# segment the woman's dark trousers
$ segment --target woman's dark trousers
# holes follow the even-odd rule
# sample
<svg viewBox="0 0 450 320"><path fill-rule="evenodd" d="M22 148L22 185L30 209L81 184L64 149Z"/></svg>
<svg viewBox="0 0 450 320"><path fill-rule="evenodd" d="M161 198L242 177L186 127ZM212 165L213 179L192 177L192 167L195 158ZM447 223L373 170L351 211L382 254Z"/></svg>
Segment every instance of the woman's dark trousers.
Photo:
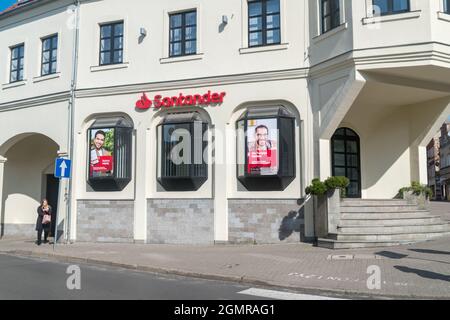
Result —
<svg viewBox="0 0 450 320"><path fill-rule="evenodd" d="M45 227L43 227L43 228L37 231L37 238L38 244L39 246L42 242L42 231L44 231L44 242L47 242L47 240L49 233L49 228Z"/></svg>

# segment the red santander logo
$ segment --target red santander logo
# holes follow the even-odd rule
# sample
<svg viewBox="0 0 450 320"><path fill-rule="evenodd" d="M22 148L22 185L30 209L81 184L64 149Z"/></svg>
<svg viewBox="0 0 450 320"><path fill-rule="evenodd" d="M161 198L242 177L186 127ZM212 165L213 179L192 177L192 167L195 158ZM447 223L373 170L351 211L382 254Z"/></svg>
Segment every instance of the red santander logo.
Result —
<svg viewBox="0 0 450 320"><path fill-rule="evenodd" d="M158 109L163 107L166 108L174 107L193 106L200 106L219 105L223 103L226 92L214 92L208 91L207 93L203 94L185 95L181 93L177 96L168 97L164 97L161 95L155 95L153 99L149 98L146 93L143 93L140 99L136 102L135 107L140 110L146 110L152 108Z"/></svg>
<svg viewBox="0 0 450 320"><path fill-rule="evenodd" d="M141 110L145 110L151 108L152 104L152 102L147 96L144 92L141 98L141 99L136 102L136 108Z"/></svg>

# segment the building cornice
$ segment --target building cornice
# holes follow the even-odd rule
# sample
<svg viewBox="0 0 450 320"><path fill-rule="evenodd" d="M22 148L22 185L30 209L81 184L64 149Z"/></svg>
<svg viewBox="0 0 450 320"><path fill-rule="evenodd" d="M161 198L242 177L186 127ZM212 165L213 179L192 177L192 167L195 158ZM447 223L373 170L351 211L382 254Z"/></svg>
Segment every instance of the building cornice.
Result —
<svg viewBox="0 0 450 320"><path fill-rule="evenodd" d="M308 68L295 69L278 71L232 75L180 80L126 85L106 87L79 89L76 92L76 98L82 98L100 96L118 95L125 94L132 94L144 92L174 90L203 87L208 87L232 85L237 84L287 80L298 79L305 79L309 77Z"/></svg>
<svg viewBox="0 0 450 320"><path fill-rule="evenodd" d="M337 71L355 67L360 70L371 69L378 65L387 65L391 68L396 64L402 66L401 64L405 64L429 62L433 62L441 64L446 64L450 69L450 45L438 42L429 42L425 43L417 43L413 44L392 46L372 48L357 49L346 52L334 57L311 66L309 74L312 79L320 77ZM408 65L403 66L408 67Z"/></svg>
<svg viewBox="0 0 450 320"><path fill-rule="evenodd" d="M16 109L20 109L32 107L59 102L66 101L70 98L70 91L66 91L64 92L55 93L47 95L29 98L22 99L0 104L0 112L9 111Z"/></svg>

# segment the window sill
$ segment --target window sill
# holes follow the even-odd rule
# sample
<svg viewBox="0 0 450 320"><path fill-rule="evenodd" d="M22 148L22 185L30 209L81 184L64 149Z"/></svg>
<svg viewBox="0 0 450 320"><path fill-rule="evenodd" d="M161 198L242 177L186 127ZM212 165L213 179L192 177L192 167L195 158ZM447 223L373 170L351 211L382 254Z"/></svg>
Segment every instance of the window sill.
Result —
<svg viewBox="0 0 450 320"><path fill-rule="evenodd" d="M128 68L129 67L129 63L127 61L126 63L116 64L105 65L97 66L91 66L90 68L91 72L98 72L112 70Z"/></svg>
<svg viewBox="0 0 450 320"><path fill-rule="evenodd" d="M198 54L189 55L174 57L160 58L160 63L163 64L174 63L179 62L190 61L199 60L203 59L204 54L202 53Z"/></svg>
<svg viewBox="0 0 450 320"><path fill-rule="evenodd" d="M23 81L19 81L11 83L7 83L2 85L2 89L4 90L12 88L14 88L26 85L27 81L28 80L21 80Z"/></svg>
<svg viewBox="0 0 450 320"><path fill-rule="evenodd" d="M438 19L441 20L445 21L450 22L450 13L442 12L438 12Z"/></svg>
<svg viewBox="0 0 450 320"><path fill-rule="evenodd" d="M370 24L385 22L403 20L419 18L421 16L422 10L416 10L418 11L414 11L403 13L391 14L382 16L372 17L367 17L362 19L362 23L365 25Z"/></svg>
<svg viewBox="0 0 450 320"><path fill-rule="evenodd" d="M315 43L319 42L336 34L347 29L348 29L348 23L344 23L339 26L315 37L312 39L314 43Z"/></svg>
<svg viewBox="0 0 450 320"><path fill-rule="evenodd" d="M53 74L46 75L44 76L34 77L33 79L33 83L36 83L49 80L54 79L60 78L60 73L55 73Z"/></svg>
<svg viewBox="0 0 450 320"><path fill-rule="evenodd" d="M264 52L275 51L284 50L288 49L289 45L289 43L282 43L284 44L270 45L263 46L244 48L240 48L239 51L240 54L248 54L253 53Z"/></svg>

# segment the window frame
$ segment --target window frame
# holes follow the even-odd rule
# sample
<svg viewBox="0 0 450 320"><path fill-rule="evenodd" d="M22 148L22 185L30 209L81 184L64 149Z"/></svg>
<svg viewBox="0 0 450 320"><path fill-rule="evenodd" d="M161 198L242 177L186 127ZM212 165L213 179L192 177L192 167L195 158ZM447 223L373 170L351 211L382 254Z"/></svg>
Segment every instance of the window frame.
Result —
<svg viewBox="0 0 450 320"><path fill-rule="evenodd" d="M254 48L268 46L277 45L281 44L282 33L281 26L282 28L281 5L281 0L278 0L279 7L279 11L267 14L267 2L271 0L247 0L247 19L248 17L247 26L247 34L248 48ZM279 27L275 28L267 28L267 15L274 16L278 15L279 19ZM267 43L267 31L273 31L278 29L279 33L279 42ZM250 13L250 3L261 3L261 15L257 15L251 16ZM261 29L250 31L250 20L257 17L261 17ZM262 43L255 45L251 45L250 35L254 33L259 33L260 31L262 34Z"/></svg>
<svg viewBox="0 0 450 320"><path fill-rule="evenodd" d="M450 14L450 0L442 0L444 1L443 6L443 12L447 14Z"/></svg>
<svg viewBox="0 0 450 320"><path fill-rule="evenodd" d="M54 34L49 36L48 36L41 39L42 50L41 51L41 76L45 76L55 74L57 73L58 59L58 44L59 38L58 34ZM44 54L45 52L49 52L49 58L48 62L44 62ZM44 42L46 41L50 41L50 46L48 50L45 50ZM44 73L44 65L45 65L48 64L49 66L49 71L48 73ZM56 37L56 47L53 47L53 39L55 39ZM56 71L52 72L52 66L55 65L55 70ZM53 50L57 50L54 58L53 55Z"/></svg>
<svg viewBox="0 0 450 320"><path fill-rule="evenodd" d="M397 1L395 0L386 0L387 2L388 7L387 11L383 12L380 11L380 15L382 16L386 16L391 15L404 13L409 12L411 12L411 0L406 0L407 2L407 9L394 11L394 1ZM372 6L375 6L374 0L372 0ZM375 14L375 12L372 13Z"/></svg>
<svg viewBox="0 0 450 320"><path fill-rule="evenodd" d="M86 176L87 182L95 192L103 191L118 192L122 192L133 179L133 149L134 145L133 138L134 125L131 120L123 116L113 116L109 117L98 117L86 130L87 146L86 162ZM97 176L91 174L91 147L92 141L91 137L93 132L96 132L100 130L114 130L114 136L112 156L113 160L112 174L109 175ZM105 121L110 123L104 123Z"/></svg>
<svg viewBox="0 0 450 320"><path fill-rule="evenodd" d="M156 160L157 184L162 187L165 192L197 192L209 181L210 171L210 163L204 158L206 151L210 157L211 140L204 140L205 136L209 135L210 125L208 121L197 111L190 111L192 112L169 113L165 115L160 123L156 127L157 147ZM172 152L172 148L176 146L181 142L180 138L184 140L186 137L178 137L178 141L172 141L172 135L174 131L180 129L189 131L189 142L190 146L189 155L189 163L175 164L168 154ZM188 117L180 119L168 118L169 116L178 115ZM166 129L173 132L166 135ZM200 128L201 135L197 136ZM202 144L200 149L197 143Z"/></svg>
<svg viewBox="0 0 450 320"><path fill-rule="evenodd" d="M103 23L99 25L100 29L99 52L99 66L103 66L116 65L123 64L124 58L124 48L125 44L124 40L125 32L125 24L123 20L118 21L114 22ZM110 50L102 50L102 40L110 40ZM102 37L102 28L107 27L111 27L111 31L108 37ZM102 53L106 53L109 52L110 58L108 63L102 63ZM115 49L115 38L122 38L122 48ZM121 62L114 62L114 52L122 52L121 58ZM115 33L115 27L118 25L122 25L122 35L116 36Z"/></svg>
<svg viewBox="0 0 450 320"><path fill-rule="evenodd" d="M198 51L198 9L191 9L189 10L181 11L177 12L169 13L169 40L168 55L170 58L187 56L196 55ZM181 15L181 26L177 27L172 27L171 23L172 21L172 17L177 15ZM195 27L196 32L195 33L195 38L186 39L186 29L191 27ZM177 41L172 40L171 33L172 35L172 31L177 29L181 29L181 40ZM171 45L177 43L181 43L181 54L173 54L171 50ZM195 52L190 53L186 53L186 42L195 42ZM195 24L191 24L187 25L186 22L186 15L190 14L195 12Z"/></svg>
<svg viewBox="0 0 450 320"><path fill-rule="evenodd" d="M19 82L24 80L24 70L25 66L24 62L25 52L25 45L26 44L22 43L10 47L10 52L11 56L10 63L10 68L9 83L14 83ZM13 55L14 50L18 50L18 57L13 59L14 55L14 53ZM13 61L17 61L17 67L14 71L13 69ZM12 81L12 76L15 72L16 76L16 80ZM22 53L23 51L22 57L20 54L20 48L23 48ZM22 77L20 77L20 71L22 71ZM22 60L22 67L20 67L21 63Z"/></svg>
<svg viewBox="0 0 450 320"><path fill-rule="evenodd" d="M278 106L275 110L278 114L253 114L256 111L264 110L264 107L255 106L251 106L235 121L236 138L236 142L235 146L236 150L236 180L244 187L246 192L277 191L285 191L297 177L297 165L298 151L296 131L296 118L285 106ZM277 140L277 160L278 172L270 175L253 174L248 171L249 165L249 130L248 123L253 120L276 120L278 133ZM284 110L286 113L279 113ZM290 126L286 125L289 121ZM243 159L239 157L246 157Z"/></svg>
<svg viewBox="0 0 450 320"><path fill-rule="evenodd" d="M320 8L321 30L321 34L324 34L340 26L341 24L341 2L342 1L338 0L335 3L335 0L320 0ZM325 23L324 23L327 18L330 18L330 28L327 30L325 30ZM325 3L328 2L329 11L329 15L324 15L325 9L324 11ZM337 7L334 6L337 3ZM337 13L337 17L335 16ZM337 20L337 25L336 23Z"/></svg>

